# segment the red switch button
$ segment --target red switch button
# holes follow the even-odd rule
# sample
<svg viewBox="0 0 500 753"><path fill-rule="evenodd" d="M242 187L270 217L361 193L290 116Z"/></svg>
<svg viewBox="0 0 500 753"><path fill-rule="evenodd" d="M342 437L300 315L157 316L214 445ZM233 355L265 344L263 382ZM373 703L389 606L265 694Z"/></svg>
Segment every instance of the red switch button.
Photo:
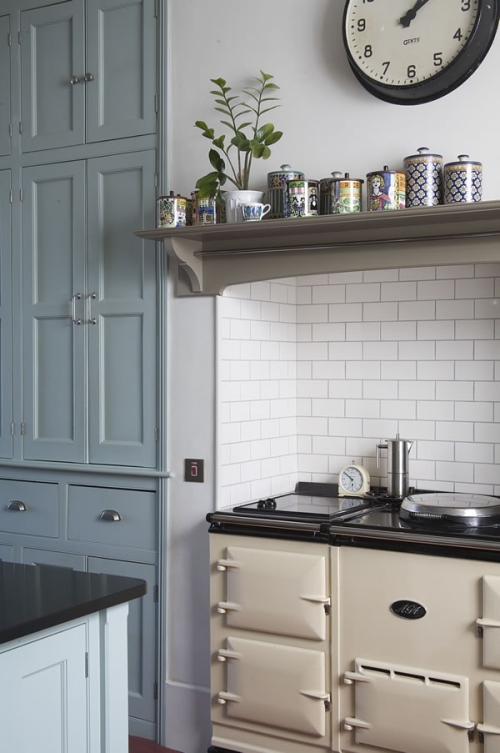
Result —
<svg viewBox="0 0 500 753"><path fill-rule="evenodd" d="M184 481L189 482L195 482L202 483L204 480L204 463L203 459L185 459L184 464Z"/></svg>

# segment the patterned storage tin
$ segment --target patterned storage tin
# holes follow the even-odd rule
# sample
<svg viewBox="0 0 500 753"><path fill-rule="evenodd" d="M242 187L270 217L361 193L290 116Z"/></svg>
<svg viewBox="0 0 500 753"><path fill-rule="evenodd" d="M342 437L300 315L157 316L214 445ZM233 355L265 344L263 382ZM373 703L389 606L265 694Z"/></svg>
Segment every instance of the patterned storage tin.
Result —
<svg viewBox="0 0 500 753"><path fill-rule="evenodd" d="M287 164L282 164L280 170L268 173L267 202L272 206L267 218L280 218L289 216L288 211L288 189L287 180L299 180L304 179L304 173L294 170Z"/></svg>
<svg viewBox="0 0 500 753"><path fill-rule="evenodd" d="M181 227L186 225L187 204L188 200L180 195L175 196L172 190L168 196L159 196L156 203L157 211L157 228L172 227Z"/></svg>
<svg viewBox="0 0 500 753"><path fill-rule="evenodd" d="M429 206L435 206L443 203L443 156L438 154L430 154L427 147L422 147L417 150L419 154L408 156L404 160L406 175L406 207Z"/></svg>
<svg viewBox="0 0 500 753"><path fill-rule="evenodd" d="M310 217L319 215L319 181L315 180L288 180L287 184L288 188L288 194L287 209L289 217Z"/></svg>
<svg viewBox="0 0 500 753"><path fill-rule="evenodd" d="M402 172L389 170L388 166L384 166L383 170L378 171L367 174L367 209L370 211L404 209L406 205L406 193L405 189L406 181L406 175Z"/></svg>
<svg viewBox="0 0 500 753"><path fill-rule="evenodd" d="M342 177L342 171L335 171L331 173L331 177L327 177L320 180L320 215L326 215L334 213L332 203L332 188L335 180Z"/></svg>
<svg viewBox="0 0 500 753"><path fill-rule="evenodd" d="M482 163L469 160L469 155L458 155L458 162L444 164L444 200L446 204L464 202L479 202L482 198Z"/></svg>
<svg viewBox="0 0 500 753"><path fill-rule="evenodd" d="M200 198L198 195L198 190L191 192L192 212L192 225L208 225L219 224L221 221L221 207L217 205L216 199L213 197Z"/></svg>
<svg viewBox="0 0 500 753"><path fill-rule="evenodd" d="M332 194L331 209L332 213L350 213L361 212L362 200L362 186L364 181L360 179L349 178L349 173L345 173L344 177L333 178L331 193Z"/></svg>

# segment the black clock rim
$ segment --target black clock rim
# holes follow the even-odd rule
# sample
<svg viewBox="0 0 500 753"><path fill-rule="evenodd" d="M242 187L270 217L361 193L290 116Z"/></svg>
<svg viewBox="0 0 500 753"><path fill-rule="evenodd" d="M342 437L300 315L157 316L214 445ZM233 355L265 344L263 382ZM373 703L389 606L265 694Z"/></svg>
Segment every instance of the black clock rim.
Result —
<svg viewBox="0 0 500 753"><path fill-rule="evenodd" d="M477 69L484 60L494 41L499 22L500 0L478 0L478 14L470 37L465 47L447 67L435 76L420 83L401 87L378 83L364 74L359 68L352 56L348 46L346 30L347 13L351 0L346 0L343 18L343 42L351 69L357 79L365 89L382 100L392 104L407 105L423 104L439 99L462 85Z"/></svg>

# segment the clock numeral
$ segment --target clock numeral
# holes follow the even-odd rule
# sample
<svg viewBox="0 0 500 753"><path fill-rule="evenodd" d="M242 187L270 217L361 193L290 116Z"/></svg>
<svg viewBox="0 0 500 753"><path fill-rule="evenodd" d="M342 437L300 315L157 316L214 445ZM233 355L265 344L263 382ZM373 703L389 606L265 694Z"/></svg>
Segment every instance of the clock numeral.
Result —
<svg viewBox="0 0 500 753"><path fill-rule="evenodd" d="M364 49L364 57L367 58L371 57L373 53L371 45L366 45Z"/></svg>
<svg viewBox="0 0 500 753"><path fill-rule="evenodd" d="M459 27L453 36L453 38L459 40L457 41L461 41L463 37L462 33L460 28Z"/></svg>
<svg viewBox="0 0 500 753"><path fill-rule="evenodd" d="M370 3L374 1L375 0L362 0L363 4Z"/></svg>
<svg viewBox="0 0 500 753"><path fill-rule="evenodd" d="M390 66L390 61L382 62L384 76L387 73L388 69Z"/></svg>
<svg viewBox="0 0 500 753"><path fill-rule="evenodd" d="M470 0L462 0L461 5L461 9L464 13L465 12L469 11L471 7L471 3Z"/></svg>
<svg viewBox="0 0 500 753"><path fill-rule="evenodd" d="M407 78L412 79L416 77L416 66L414 65L409 65L407 69Z"/></svg>
<svg viewBox="0 0 500 753"><path fill-rule="evenodd" d="M364 18L362 18L357 21L357 28L358 32L362 32L365 31L366 27L366 22Z"/></svg>
<svg viewBox="0 0 500 753"><path fill-rule="evenodd" d="M434 53L433 58L433 63L435 67L443 66L442 65L443 63L442 52L437 52L439 53Z"/></svg>

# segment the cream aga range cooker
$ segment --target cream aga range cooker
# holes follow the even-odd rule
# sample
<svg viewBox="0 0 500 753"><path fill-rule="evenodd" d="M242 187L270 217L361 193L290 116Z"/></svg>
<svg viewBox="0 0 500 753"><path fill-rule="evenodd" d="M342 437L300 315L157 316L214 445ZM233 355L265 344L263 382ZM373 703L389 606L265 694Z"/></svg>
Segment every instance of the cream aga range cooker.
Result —
<svg viewBox="0 0 500 753"><path fill-rule="evenodd" d="M404 500L387 499L381 489L362 498L338 498L336 485L299 484L294 493L210 514L211 590L211 681L212 725L211 753L325 753L329 751L431 753L500 753L500 497L445 495L411 490Z"/></svg>

